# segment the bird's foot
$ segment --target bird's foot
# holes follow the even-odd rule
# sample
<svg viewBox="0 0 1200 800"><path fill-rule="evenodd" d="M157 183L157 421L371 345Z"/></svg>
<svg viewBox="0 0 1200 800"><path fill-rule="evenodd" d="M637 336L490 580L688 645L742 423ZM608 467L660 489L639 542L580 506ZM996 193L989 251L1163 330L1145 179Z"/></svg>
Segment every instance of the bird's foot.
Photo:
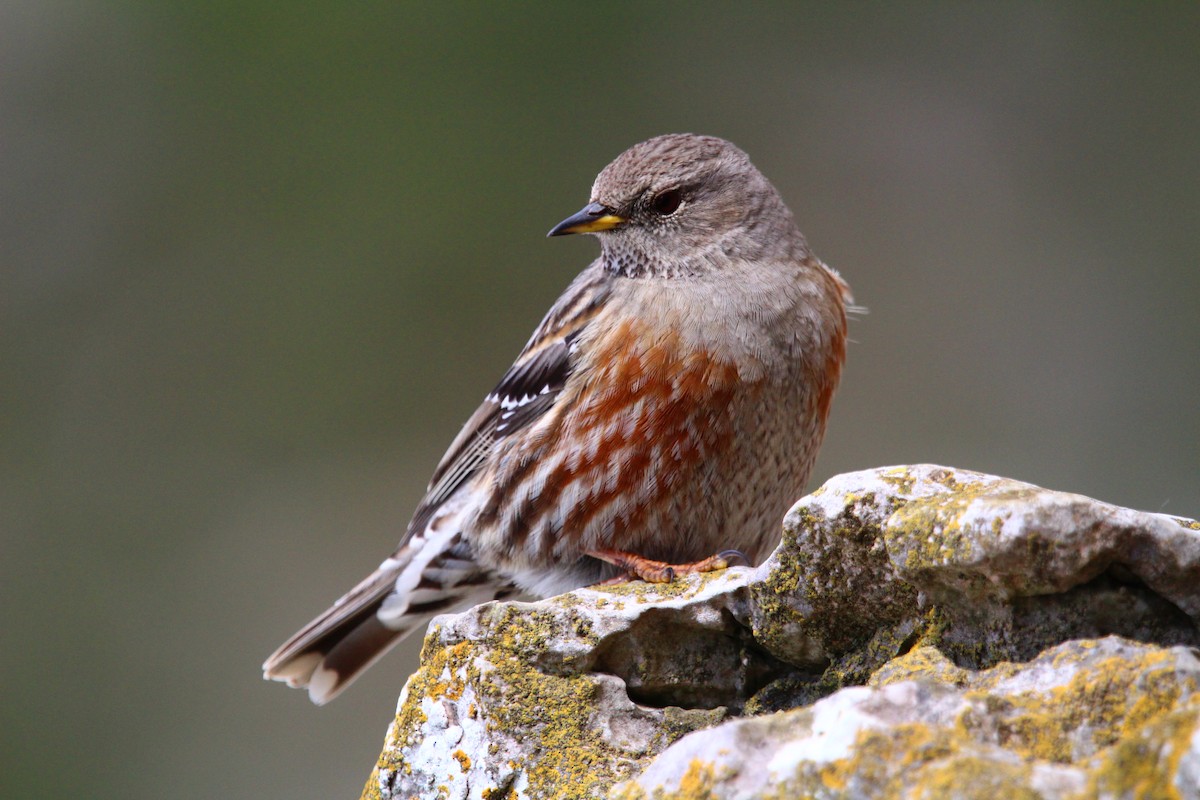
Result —
<svg viewBox="0 0 1200 800"><path fill-rule="evenodd" d="M611 550L587 551L586 555L606 562L624 570L623 574L599 583L600 586L623 582L634 577L650 583L669 583L678 575L683 574L721 570L736 565L748 565L749 561L744 554L736 550L726 550L699 561L681 564L673 564L649 559L627 552Z"/></svg>

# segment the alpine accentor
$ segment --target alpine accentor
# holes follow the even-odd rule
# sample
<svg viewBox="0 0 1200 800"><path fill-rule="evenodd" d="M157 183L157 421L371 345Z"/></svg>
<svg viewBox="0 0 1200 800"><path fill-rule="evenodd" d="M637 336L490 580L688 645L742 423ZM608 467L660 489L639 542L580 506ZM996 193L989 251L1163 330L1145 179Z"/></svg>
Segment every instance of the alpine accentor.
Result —
<svg viewBox="0 0 1200 800"><path fill-rule="evenodd" d="M592 232L600 238L601 256L577 277L547 314L518 358L448 448L397 549L378 569L278 649L264 664L265 676L307 688L314 703L327 702L393 645L439 613L518 593L548 596L622 575L662 582L681 572L723 568L733 547L755 564L778 542L782 515L803 490L818 451L845 354L848 285L813 255L776 190L740 149L719 138L682 134L657 137L631 147L598 174L587 206L549 231L551 236Z"/></svg>

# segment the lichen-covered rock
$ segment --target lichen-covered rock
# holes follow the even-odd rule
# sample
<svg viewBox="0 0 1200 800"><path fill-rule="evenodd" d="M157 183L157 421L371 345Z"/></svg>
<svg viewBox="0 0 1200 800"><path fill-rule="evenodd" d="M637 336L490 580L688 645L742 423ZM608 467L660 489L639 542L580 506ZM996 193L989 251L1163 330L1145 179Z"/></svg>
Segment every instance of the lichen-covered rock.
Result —
<svg viewBox="0 0 1200 800"><path fill-rule="evenodd" d="M1187 646L1200 646L1200 523L1129 510L992 476L924 465L880 469L836 477L797 504L785 519L783 544L762 567L687 578L662 587L638 583L582 590L536 604L492 603L436 622L426 641L421 667L405 688L377 768L368 781L363 797L525 798L644 797L1073 797L1200 796L1200 667Z"/></svg>
<svg viewBox="0 0 1200 800"><path fill-rule="evenodd" d="M788 669L754 645L749 629L735 620L746 615L745 570L732 570L659 586L637 584L583 590L535 604L491 602L460 615L438 618L426 639L421 665L404 689L379 762L363 793L366 798L407 798L602 797L614 782L635 772L647 758L690 730L713 725L738 710L767 679Z"/></svg>
<svg viewBox="0 0 1200 800"><path fill-rule="evenodd" d="M1200 645L1200 523L1116 507L1082 496L1052 491L1008 479L930 465L878 469L838 476L796 504L784 521L784 541L751 583L751 615L756 640L785 662L807 666L819 655L830 661L817 692L864 682L881 664L916 643L935 644L958 664L979 668L1004 660L1025 661L1057 642L1115 634L1155 643Z"/></svg>
<svg viewBox="0 0 1200 800"><path fill-rule="evenodd" d="M1200 659L1183 647L1167 649L1111 637L1060 644L1026 665L1005 663L984 671L958 670L930 647L915 651L880 671L868 687L846 688L806 708L737 720L686 736L663 752L635 780L616 787L611 796L625 800L660 798L908 797L987 798L1196 797L1200 789L1194 769L1184 766L1200 758Z"/></svg>

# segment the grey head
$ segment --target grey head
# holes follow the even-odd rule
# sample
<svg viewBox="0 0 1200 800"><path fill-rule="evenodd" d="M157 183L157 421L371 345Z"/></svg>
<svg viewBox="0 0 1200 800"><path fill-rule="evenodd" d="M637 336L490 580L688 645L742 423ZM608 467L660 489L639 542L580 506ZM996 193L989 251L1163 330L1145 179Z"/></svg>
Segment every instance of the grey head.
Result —
<svg viewBox="0 0 1200 800"><path fill-rule="evenodd" d="M803 260L808 256L807 245L776 190L740 149L721 138L689 134L669 134L646 140L628 149L600 172L593 185L589 205L554 228L549 235L592 233L600 236L603 264L610 271L630 277L698 275L720 269L732 260Z"/></svg>

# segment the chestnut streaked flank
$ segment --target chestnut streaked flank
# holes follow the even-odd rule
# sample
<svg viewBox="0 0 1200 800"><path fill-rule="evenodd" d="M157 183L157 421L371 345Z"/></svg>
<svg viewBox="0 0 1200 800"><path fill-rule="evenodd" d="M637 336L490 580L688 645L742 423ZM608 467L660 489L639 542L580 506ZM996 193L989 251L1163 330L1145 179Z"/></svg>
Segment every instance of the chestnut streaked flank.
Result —
<svg viewBox="0 0 1200 800"><path fill-rule="evenodd" d="M813 255L778 193L738 147L715 137L681 134L655 137L622 153L597 176L588 205L550 230L550 236L588 232L600 239L600 257L579 274L548 312L519 356L450 445L396 550L374 572L280 647L263 665L266 677L306 687L314 703L326 703L405 635L424 628L432 615L522 593L542 597L625 575L659 582L682 572L723 568L738 554L757 564L778 541L782 515L803 490L820 445L845 354L848 286Z"/></svg>

